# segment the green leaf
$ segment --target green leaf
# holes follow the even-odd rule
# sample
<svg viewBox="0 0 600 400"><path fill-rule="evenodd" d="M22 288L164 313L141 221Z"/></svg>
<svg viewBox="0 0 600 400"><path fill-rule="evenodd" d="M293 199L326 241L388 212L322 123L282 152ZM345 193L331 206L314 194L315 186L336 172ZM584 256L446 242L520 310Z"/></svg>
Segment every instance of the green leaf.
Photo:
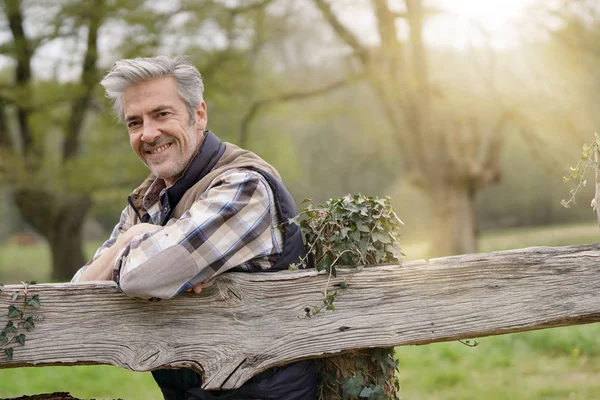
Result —
<svg viewBox="0 0 600 400"><path fill-rule="evenodd" d="M29 331L35 328L35 324L32 316L30 316L24 321L23 326L27 331Z"/></svg>
<svg viewBox="0 0 600 400"><path fill-rule="evenodd" d="M385 251L380 249L379 249L375 251L375 263L381 263L383 260L385 255Z"/></svg>
<svg viewBox="0 0 600 400"><path fill-rule="evenodd" d="M359 395L359 397L364 398L368 398L373 394L373 390L372 389L368 387L364 387L361 391Z"/></svg>
<svg viewBox="0 0 600 400"><path fill-rule="evenodd" d="M390 253L393 257L395 259L399 261L400 261L402 257L402 253L400 248L396 246L390 245L392 244L387 244L385 247L386 252Z"/></svg>
<svg viewBox="0 0 600 400"><path fill-rule="evenodd" d="M23 314L22 311L18 310L14 305L10 305L8 308L8 318L22 317Z"/></svg>
<svg viewBox="0 0 600 400"><path fill-rule="evenodd" d="M0 345L6 343L8 340L7 336L5 331L1 331L0 334Z"/></svg>
<svg viewBox="0 0 600 400"><path fill-rule="evenodd" d="M9 348L5 349L5 354L9 360L12 360L13 356L13 350L12 348Z"/></svg>
<svg viewBox="0 0 600 400"><path fill-rule="evenodd" d="M380 232L376 231L372 233L372 238L374 242L378 242L377 241L385 244L392 243L388 234L384 232Z"/></svg>
<svg viewBox="0 0 600 400"><path fill-rule="evenodd" d="M17 333L17 327L15 326L14 325L12 321L8 321L3 331L4 332L7 334Z"/></svg>
<svg viewBox="0 0 600 400"><path fill-rule="evenodd" d="M19 293L17 292L13 292L11 295L11 302L14 302L17 298Z"/></svg>
<svg viewBox="0 0 600 400"><path fill-rule="evenodd" d="M358 230L362 232L366 232L366 233L370 232L370 230L368 226L366 225L361 221L357 221L355 222Z"/></svg>
<svg viewBox="0 0 600 400"><path fill-rule="evenodd" d="M347 379L343 381L341 386L342 390L342 400L346 400L352 397L356 397L360 394L362 387L362 374L357 374L356 376Z"/></svg>
<svg viewBox="0 0 600 400"><path fill-rule="evenodd" d="M352 231L352 228L347 227L343 227L340 232L340 236L342 240L346 239L348 237L348 233Z"/></svg>
<svg viewBox="0 0 600 400"><path fill-rule="evenodd" d="M26 336L25 334L19 334L15 339L19 344L23 345L25 344Z"/></svg>
<svg viewBox="0 0 600 400"><path fill-rule="evenodd" d="M40 306L39 296L40 295L36 294L31 299L27 301L27 305L35 308L39 308Z"/></svg>

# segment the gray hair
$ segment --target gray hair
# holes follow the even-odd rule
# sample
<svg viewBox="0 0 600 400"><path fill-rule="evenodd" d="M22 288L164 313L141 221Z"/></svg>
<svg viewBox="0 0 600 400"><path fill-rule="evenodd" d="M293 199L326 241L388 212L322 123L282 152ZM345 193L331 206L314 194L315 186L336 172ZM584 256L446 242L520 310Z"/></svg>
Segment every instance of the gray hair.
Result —
<svg viewBox="0 0 600 400"><path fill-rule="evenodd" d="M124 122L123 105L123 93L131 86L139 83L166 76L175 77L178 94L186 104L190 117L190 123L195 122L195 112L202 102L204 87L201 75L195 66L182 56L173 57L163 56L148 58L124 59L117 61L109 72L100 83L106 89L106 95L112 102L115 113L121 122Z"/></svg>

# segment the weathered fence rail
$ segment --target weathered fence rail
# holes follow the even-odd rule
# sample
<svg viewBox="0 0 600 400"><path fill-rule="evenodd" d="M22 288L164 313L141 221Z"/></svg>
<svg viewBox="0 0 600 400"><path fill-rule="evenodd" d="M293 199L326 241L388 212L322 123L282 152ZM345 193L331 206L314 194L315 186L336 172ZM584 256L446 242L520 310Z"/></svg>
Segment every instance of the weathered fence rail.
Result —
<svg viewBox="0 0 600 400"><path fill-rule="evenodd" d="M138 371L169 367L190 367L204 373L206 389L234 389L262 370L297 359L321 357L360 348L421 344L600 321L600 244L580 246L543 247L451 257L386 266L368 267L359 272L352 270L339 270L337 278L331 278L328 288L333 289L346 279L349 283L347 290L336 299L337 311L324 311L314 318L304 318L305 308L321 304L323 291L329 278L312 270L258 274L228 273L210 281L199 295L185 294L173 299L151 302L126 297L111 283L75 284L41 284L28 287L29 295L39 294L41 305L35 312L38 321L35 329L28 333L25 346L16 345L12 361L0 354L0 368L43 365L110 364ZM0 296L0 307L6 309L11 304L11 293L23 289L22 284L3 287Z"/></svg>

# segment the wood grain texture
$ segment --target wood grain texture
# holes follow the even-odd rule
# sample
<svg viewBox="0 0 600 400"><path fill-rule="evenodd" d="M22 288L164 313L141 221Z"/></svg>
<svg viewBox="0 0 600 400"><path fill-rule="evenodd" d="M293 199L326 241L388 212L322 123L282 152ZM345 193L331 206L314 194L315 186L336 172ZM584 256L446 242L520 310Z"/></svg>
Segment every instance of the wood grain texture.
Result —
<svg viewBox="0 0 600 400"><path fill-rule="evenodd" d="M254 375L270 367L305 358L320 357L359 348L382 347L427 343L600 321L600 244L565 247L540 247L491 253L467 255L406 263L402 267L393 265L368 267L359 272L352 270L340 270L337 278L331 278L330 289L348 278L350 287L336 300L337 310L308 319L301 318L305 308L320 304L328 277L313 270L253 274L243 273L227 273L210 281L199 295L185 294L173 299L151 302L126 297L112 283L72 284L42 284L30 286L29 292L40 296L41 308L35 312L39 320L35 329L27 334L27 345L15 348L14 359L10 361L0 355L0 368L42 365L110 364L138 371L144 371L166 367L189 367L203 372L207 389L229 389L238 387ZM6 309L10 303L10 294L22 285L4 286L0 299L0 309ZM1 316L0 323L4 327L6 316Z"/></svg>

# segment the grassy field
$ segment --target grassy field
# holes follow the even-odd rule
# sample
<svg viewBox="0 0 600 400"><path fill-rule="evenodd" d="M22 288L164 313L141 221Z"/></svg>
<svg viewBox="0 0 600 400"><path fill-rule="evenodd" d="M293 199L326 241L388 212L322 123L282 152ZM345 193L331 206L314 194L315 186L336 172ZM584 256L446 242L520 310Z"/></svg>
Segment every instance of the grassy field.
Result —
<svg viewBox="0 0 600 400"><path fill-rule="evenodd" d="M410 346L397 348L397 355L400 362L401 395L404 400L513 399L600 399L600 323L499 336L481 339L479 345L471 348L458 342L440 343L423 346ZM6 369L0 371L0 398L55 391L68 391L75 396L83 398L110 399L115 398L149 400L162 398L149 373L136 373L110 366L82 366ZM600 232L594 224L510 230L484 234L479 248L483 252L541 245L555 246L598 242ZM42 280L49 275L48 252L44 245L21 249L6 246L0 248L0 282L9 283L25 280ZM422 258L426 247L420 243L408 243L403 248L409 259ZM93 244L86 251L93 252Z"/></svg>

